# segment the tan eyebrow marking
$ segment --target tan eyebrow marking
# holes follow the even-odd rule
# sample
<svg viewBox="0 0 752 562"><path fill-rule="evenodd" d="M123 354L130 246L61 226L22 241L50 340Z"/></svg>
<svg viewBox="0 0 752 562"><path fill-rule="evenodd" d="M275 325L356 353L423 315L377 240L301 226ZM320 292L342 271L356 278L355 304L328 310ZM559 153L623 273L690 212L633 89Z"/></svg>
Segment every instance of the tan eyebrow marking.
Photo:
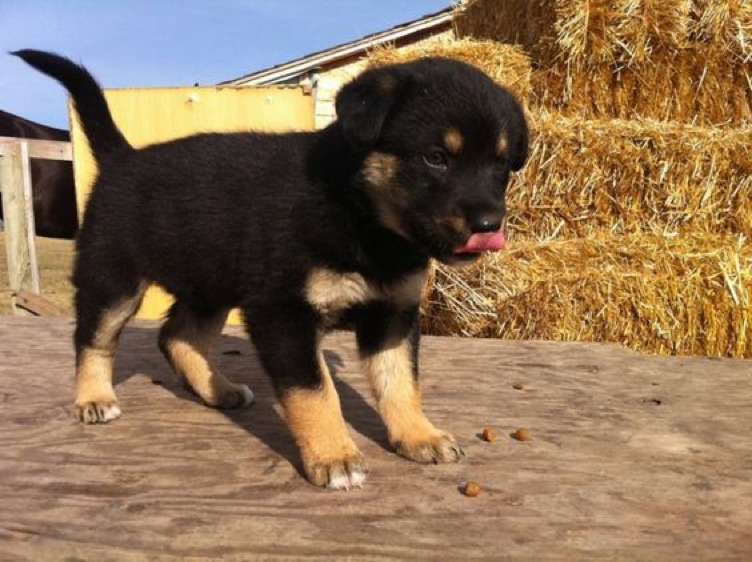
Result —
<svg viewBox="0 0 752 562"><path fill-rule="evenodd" d="M505 156L508 146L508 138L506 132L501 132L498 139L496 149L497 156Z"/></svg>
<svg viewBox="0 0 752 562"><path fill-rule="evenodd" d="M444 144L448 151L454 154L459 153L462 149L464 143L464 139L460 131L453 127L446 130L443 137Z"/></svg>

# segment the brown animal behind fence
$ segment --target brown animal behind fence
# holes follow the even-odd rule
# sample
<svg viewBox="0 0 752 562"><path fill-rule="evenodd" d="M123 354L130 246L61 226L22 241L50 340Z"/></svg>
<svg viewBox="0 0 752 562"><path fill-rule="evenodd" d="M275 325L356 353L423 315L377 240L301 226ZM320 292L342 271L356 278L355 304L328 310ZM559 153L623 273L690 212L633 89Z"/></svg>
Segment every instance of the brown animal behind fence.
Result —
<svg viewBox="0 0 752 562"><path fill-rule="evenodd" d="M59 161L40 159L31 159L31 173L34 215L35 219L35 231L38 236L67 239L73 239L78 229L78 222L76 212L76 198L72 163L68 161ZM69 131L46 126L7 112L0 110L0 136L28 139L70 142ZM0 221L4 216L0 207Z"/></svg>

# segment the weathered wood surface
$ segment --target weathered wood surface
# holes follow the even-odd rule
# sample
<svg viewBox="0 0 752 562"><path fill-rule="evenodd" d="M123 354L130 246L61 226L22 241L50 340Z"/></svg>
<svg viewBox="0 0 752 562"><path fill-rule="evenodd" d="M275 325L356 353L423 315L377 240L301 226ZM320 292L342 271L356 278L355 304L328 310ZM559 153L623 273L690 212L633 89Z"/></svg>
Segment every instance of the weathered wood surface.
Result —
<svg viewBox="0 0 752 562"><path fill-rule="evenodd" d="M15 299L16 308L20 308L36 316L55 317L72 317L72 312L61 307L40 295L25 290L21 290L12 295Z"/></svg>
<svg viewBox="0 0 752 562"><path fill-rule="evenodd" d="M218 362L230 377L250 384L257 394L257 404L241 412L223 412L203 407L176 382L156 348L154 324L139 323L125 331L116 369L117 389L125 417L107 426L80 426L72 417L73 362L70 319L0 318L0 560L75 560L255 558L448 559L572 559L609 558L643 560L752 559L752 361L645 357L612 345L426 338L423 350L425 408L436 424L457 434L469 457L458 465L422 466L400 459L385 448L385 433L358 371L350 335L336 335L326 341L326 357L335 370L344 411L358 443L370 461L371 474L364 489L345 493L321 491L308 485L299 474L297 454L254 355L237 328L227 329L219 347ZM471 500L458 493L458 485L471 478L484 487L480 496ZM499 439L489 445L475 436L485 426L497 427ZM530 429L532 440L518 443L507 435L518 426Z"/></svg>
<svg viewBox="0 0 752 562"><path fill-rule="evenodd" d="M30 147L35 141L17 140L12 145L8 140L0 146L0 187L2 197L8 278L9 287L14 292L27 288L37 294L41 293L39 270L35 241L35 226L33 210L32 184L29 155ZM11 296L11 306L16 314L26 315L24 310L16 308L16 297Z"/></svg>
<svg viewBox="0 0 752 562"><path fill-rule="evenodd" d="M0 136L0 156L15 154L16 148L19 142L28 142L28 154L30 158L71 161L72 159L72 150L70 141L58 141L34 139L28 139L23 141L17 137Z"/></svg>

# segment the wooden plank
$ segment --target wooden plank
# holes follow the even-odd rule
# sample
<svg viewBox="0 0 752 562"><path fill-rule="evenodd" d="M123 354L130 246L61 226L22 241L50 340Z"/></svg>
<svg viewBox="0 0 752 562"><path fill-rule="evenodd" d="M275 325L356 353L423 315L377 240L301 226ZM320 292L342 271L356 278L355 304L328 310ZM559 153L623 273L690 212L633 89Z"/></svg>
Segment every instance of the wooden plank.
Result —
<svg viewBox="0 0 752 562"><path fill-rule="evenodd" d="M41 292L34 234L34 226L30 174L28 156L28 144L19 141L16 146L14 155L7 151L5 156L0 157L0 187L2 191L6 253L8 264L8 282L12 292L17 292L22 289L28 289L37 293ZM11 297L11 305L16 314L26 314L15 307L15 297Z"/></svg>
<svg viewBox="0 0 752 562"><path fill-rule="evenodd" d="M41 294L41 284L35 239L36 234L33 204L33 199L31 169L29 153L29 142L25 140L20 142L20 157L22 173L23 203L24 222L26 229L26 242L29 261L28 268L29 266L31 277L31 289L38 294Z"/></svg>
<svg viewBox="0 0 752 562"><path fill-rule="evenodd" d="M72 313L60 307L51 301L38 294L32 293L28 291L22 290L14 294L16 307L20 308L36 316L57 317L71 317Z"/></svg>
<svg viewBox="0 0 752 562"><path fill-rule="evenodd" d="M32 158L52 160L57 160L72 161L72 154L71 143L67 141L55 141L28 139L29 147L29 156ZM0 136L0 157L9 154L14 154L16 145L21 139L14 137L10 137Z"/></svg>
<svg viewBox="0 0 752 562"><path fill-rule="evenodd" d="M359 370L351 334L336 334L324 340L325 358L331 366L353 438L368 458L371 473L363 489L343 494L311 488L299 474L299 460L269 385L248 342L237 328L228 328L218 344L217 365L228 377L251 385L258 400L243 411L219 411L204 407L178 383L155 347L157 324L138 322L125 330L116 364L116 387L125 416L108 426L80 426L72 417L73 375L72 320L7 317L0 324L0 412L0 560L115 559L323 559L496 560L501 559L748 560L752 546L752 362L644 356L613 345L425 338L422 348L424 401L427 414L438 426L455 434L469 455L461 464L426 466L405 461L388 450L383 427ZM484 488L478 498L465 498L457 486L471 478ZM493 444L476 437L484 426L496 427L499 437ZM531 440L520 443L507 437L517 427L529 428Z"/></svg>

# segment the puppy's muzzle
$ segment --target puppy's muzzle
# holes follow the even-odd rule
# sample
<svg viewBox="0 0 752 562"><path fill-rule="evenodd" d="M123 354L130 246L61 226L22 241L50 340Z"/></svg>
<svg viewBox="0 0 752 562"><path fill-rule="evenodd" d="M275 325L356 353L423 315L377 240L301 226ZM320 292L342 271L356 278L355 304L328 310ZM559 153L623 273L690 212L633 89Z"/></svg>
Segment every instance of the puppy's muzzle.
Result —
<svg viewBox="0 0 752 562"><path fill-rule="evenodd" d="M471 234L495 232L500 230L504 216L503 213L495 212L487 212L485 213L479 213L467 217L467 223L470 230Z"/></svg>

